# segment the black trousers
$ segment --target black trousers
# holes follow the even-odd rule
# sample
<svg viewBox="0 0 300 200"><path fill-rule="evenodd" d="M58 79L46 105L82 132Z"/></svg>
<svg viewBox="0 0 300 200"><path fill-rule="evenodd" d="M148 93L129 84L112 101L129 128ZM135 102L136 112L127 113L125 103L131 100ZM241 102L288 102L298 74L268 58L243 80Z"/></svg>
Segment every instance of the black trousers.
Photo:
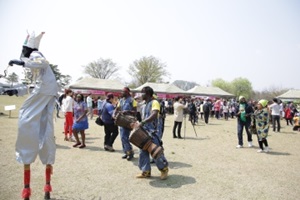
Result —
<svg viewBox="0 0 300 200"><path fill-rule="evenodd" d="M174 138L177 137L178 136L180 139L181 135L181 132L182 122L180 122L174 121L173 132L173 136ZM177 129L177 133L178 135L176 137L176 129Z"/></svg>
<svg viewBox="0 0 300 200"><path fill-rule="evenodd" d="M118 133L118 126L114 124L104 124L104 130L105 134L104 141L104 145L107 145L112 147L115 140L118 135L119 131Z"/></svg>
<svg viewBox="0 0 300 200"><path fill-rule="evenodd" d="M204 112L204 120L206 124L208 124L209 118L209 113L210 115L209 110L208 112Z"/></svg>

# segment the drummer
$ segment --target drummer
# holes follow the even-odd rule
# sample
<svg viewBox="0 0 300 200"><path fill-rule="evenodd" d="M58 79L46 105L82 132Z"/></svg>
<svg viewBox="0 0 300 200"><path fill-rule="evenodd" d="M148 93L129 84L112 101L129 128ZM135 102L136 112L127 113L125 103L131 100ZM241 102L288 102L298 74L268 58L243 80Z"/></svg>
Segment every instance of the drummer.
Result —
<svg viewBox="0 0 300 200"><path fill-rule="evenodd" d="M151 137L154 144L161 146L161 141L157 133L158 119L158 115L160 110L160 106L159 102L155 99L153 97L154 92L152 88L148 86L142 88L142 99L145 100L146 105L143 107L142 122L137 122L131 125L136 129L142 127ZM135 177L139 178L150 178L151 174L150 156L148 151L140 149L139 160L138 165L142 172ZM168 168L168 163L163 153L157 157L154 161L157 167L161 172L160 180L164 180L167 179L169 169Z"/></svg>
<svg viewBox="0 0 300 200"><path fill-rule="evenodd" d="M137 102L131 97L130 90L128 87L124 87L122 91L122 98L119 102L117 106L113 115L114 116L116 116L118 112L123 112L123 114L127 114L131 115L136 116ZM132 146L129 141L129 137L131 130L127 128L123 127L120 127L120 135L124 154L122 157L122 159L127 159L129 162L134 157L134 153L132 147Z"/></svg>

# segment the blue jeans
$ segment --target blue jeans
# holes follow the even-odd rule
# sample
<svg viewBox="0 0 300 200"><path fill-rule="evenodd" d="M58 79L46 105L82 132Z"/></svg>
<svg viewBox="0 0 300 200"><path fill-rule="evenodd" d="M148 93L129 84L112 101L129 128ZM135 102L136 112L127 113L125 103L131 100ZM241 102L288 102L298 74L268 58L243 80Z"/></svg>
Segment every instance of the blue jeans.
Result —
<svg viewBox="0 0 300 200"><path fill-rule="evenodd" d="M132 151L132 146L129 141L129 137L131 130L126 128L120 127L120 135L123 149L124 153L127 153L128 151Z"/></svg>
<svg viewBox="0 0 300 200"><path fill-rule="evenodd" d="M243 145L243 129L245 128L247 135L247 140L248 142L252 142L252 136L249 130L249 125L250 127L251 122L248 122L238 121L238 143L239 145Z"/></svg>
<svg viewBox="0 0 300 200"><path fill-rule="evenodd" d="M139 157L139 161L138 163L140 170L144 172L145 171L151 171L150 158L149 152L144 150L140 149ZM168 164L168 163L163 153L155 159L154 160L155 163L158 169L161 170L169 165ZM153 134L152 138L152 142L157 145L160 146L160 140L156 134Z"/></svg>

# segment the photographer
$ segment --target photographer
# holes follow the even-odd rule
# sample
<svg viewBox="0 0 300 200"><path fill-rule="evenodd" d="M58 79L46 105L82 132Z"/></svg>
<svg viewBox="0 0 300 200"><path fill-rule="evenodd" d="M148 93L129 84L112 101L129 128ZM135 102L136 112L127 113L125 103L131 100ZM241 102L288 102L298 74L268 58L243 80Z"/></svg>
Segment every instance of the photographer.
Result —
<svg viewBox="0 0 300 200"><path fill-rule="evenodd" d="M173 134L173 138L177 138L182 139L181 134L181 130L184 114L184 110L188 108L188 102L186 101L185 105L181 103L182 99L183 98L177 97L174 98L175 102L173 106L174 108L174 119ZM176 128L177 130L177 137L176 134Z"/></svg>

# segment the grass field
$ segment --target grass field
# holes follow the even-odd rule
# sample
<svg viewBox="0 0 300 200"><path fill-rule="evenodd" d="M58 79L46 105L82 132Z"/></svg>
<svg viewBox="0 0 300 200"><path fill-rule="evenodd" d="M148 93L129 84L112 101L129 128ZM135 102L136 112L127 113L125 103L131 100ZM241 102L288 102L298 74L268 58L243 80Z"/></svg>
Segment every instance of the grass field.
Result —
<svg viewBox="0 0 300 200"><path fill-rule="evenodd" d="M161 199L257 199L280 200L285 199L300 200L300 154L300 132L293 132L291 126L287 126L282 119L282 133L270 132L268 139L271 151L267 153L257 153L257 138L253 137L254 148L248 148L236 149L237 142L236 129L236 119L230 119L230 121L211 119L209 125L205 125L201 120L195 127L196 134L191 124L187 120L182 129L182 135L186 135L184 140L172 139L173 116L168 114L163 138L166 158L169 162L169 176L167 180L163 181L159 179L160 172L152 164L152 177L148 179L136 179L135 175L139 173L138 164L138 148L134 147L135 157L131 162L120 158L123 154L119 135L114 145L115 153L108 152L103 149L104 134L103 127L97 126L92 119L89 123L90 127L87 131L87 148L83 149L73 148L71 142L63 141L64 135L62 134L64 119L60 118L55 119L55 132L57 148L56 159L51 183L53 188L52 198L56 200L98 200ZM6 96L1 95L0 100L0 124L1 128L0 139L0 200L10 200L21 199L21 192L23 185L23 167L15 159L14 147L17 134L18 110L26 97ZM43 198L44 176L44 168L38 157L31 167L32 172L31 176L32 200ZM3 110L5 105L16 105L17 109L11 112L11 118L8 117L8 112ZM247 144L246 138L244 133L244 143Z"/></svg>

